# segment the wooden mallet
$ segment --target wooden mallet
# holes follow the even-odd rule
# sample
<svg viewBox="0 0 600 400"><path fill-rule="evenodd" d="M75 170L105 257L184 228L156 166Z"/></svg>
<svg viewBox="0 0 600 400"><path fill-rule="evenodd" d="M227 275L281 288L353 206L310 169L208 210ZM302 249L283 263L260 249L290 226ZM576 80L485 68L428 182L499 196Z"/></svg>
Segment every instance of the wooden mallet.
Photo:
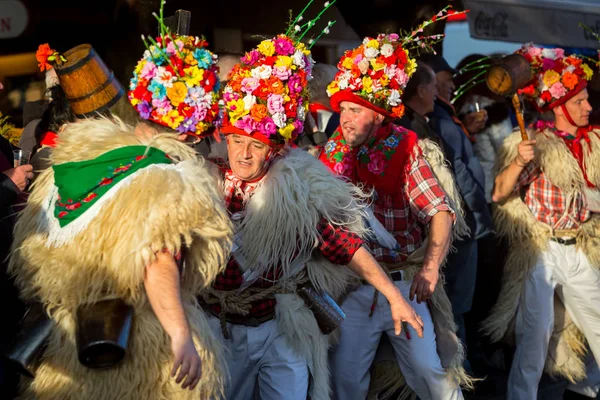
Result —
<svg viewBox="0 0 600 400"><path fill-rule="evenodd" d="M526 129L520 100L518 94L518 90L524 87L530 82L532 73L530 64L524 56L517 54L511 54L504 57L490 67L486 79L488 88L493 92L502 96L512 96L512 102L514 107L522 138L522 140L529 140Z"/></svg>

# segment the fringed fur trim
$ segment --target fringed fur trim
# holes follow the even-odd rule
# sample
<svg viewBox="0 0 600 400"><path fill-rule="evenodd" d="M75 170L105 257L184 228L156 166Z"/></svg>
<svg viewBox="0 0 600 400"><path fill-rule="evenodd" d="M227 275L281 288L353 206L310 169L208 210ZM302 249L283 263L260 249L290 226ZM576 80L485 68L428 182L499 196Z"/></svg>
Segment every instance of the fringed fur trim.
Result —
<svg viewBox="0 0 600 400"><path fill-rule="evenodd" d="M470 231L464 218L465 213L462 207L462 198L456 184L455 178L449 167L449 164L439 146L434 142L428 139L422 139L418 141L418 150L416 147L414 157L420 149L423 156L430 166L438 182L447 195L451 207L455 212L455 219L452 238L456 240L469 235Z"/></svg>
<svg viewBox="0 0 600 400"><path fill-rule="evenodd" d="M245 217L239 229L243 242L241 247L248 262L260 275L277 266L286 277L296 254L310 254L319 242L318 223L324 216L332 225L344 227L362 236L366 235L366 228L363 222L365 201L368 196L352 184L336 177L319 161L305 152L295 149L272 165L269 170L262 185L258 188L247 204Z"/></svg>
<svg viewBox="0 0 600 400"><path fill-rule="evenodd" d="M589 133L590 141L590 145L585 141L582 142L584 153L584 165L588 179L597 187L600 187L600 130L596 129Z"/></svg>
<svg viewBox="0 0 600 400"><path fill-rule="evenodd" d="M232 228L214 177L208 173L201 160L195 159L195 153L174 139L174 135L164 136L152 139L152 145L182 160L178 170L151 169L140 174L123 190L118 191L100 214L89 223L88 227L70 242L59 248L47 247L48 231L40 222L43 205L53 187L53 174L51 169L44 172L38 179L26 207L17 223L10 267L25 298L40 297L50 309L59 304L71 309L83 303L94 302L110 293L133 305L147 302L142 285L145 267L155 259L156 253L165 249L176 254L185 243L189 248L182 290L195 294L203 287L209 284L224 266L231 244ZM138 138L121 123L97 118L70 125L61 135L61 139L53 154L53 162L91 159L111 149L129 145L151 145Z"/></svg>

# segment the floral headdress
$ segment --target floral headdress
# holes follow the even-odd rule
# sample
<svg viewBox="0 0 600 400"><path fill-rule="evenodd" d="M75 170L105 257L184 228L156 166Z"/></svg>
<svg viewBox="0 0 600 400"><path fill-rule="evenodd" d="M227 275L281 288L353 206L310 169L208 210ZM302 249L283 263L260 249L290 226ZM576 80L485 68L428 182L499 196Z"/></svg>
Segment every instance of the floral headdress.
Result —
<svg viewBox="0 0 600 400"><path fill-rule="evenodd" d="M294 141L303 132L305 116L309 107L307 81L312 78L311 72L314 64L310 49L322 34L326 34L335 21L330 21L316 39L311 39L306 46L302 40L320 17L335 1L326 3L324 8L317 17L302 25L298 25L303 18L302 14L314 0L311 0L298 17L296 17L285 34L281 34L271 39L263 40L256 48L245 54L229 74L227 84L223 91L222 98L225 110L221 131L225 134L239 134L252 137L271 146L280 146L289 141Z"/></svg>
<svg viewBox="0 0 600 400"><path fill-rule="evenodd" d="M527 99L533 102L539 111L548 111L564 103L587 87L587 82L593 77L593 71L581 58L575 55L566 56L562 48L539 48L528 42L516 52L525 57L530 64L533 72L533 79L528 85L518 91L519 94L523 94Z"/></svg>
<svg viewBox="0 0 600 400"><path fill-rule="evenodd" d="M434 51L431 46L443 38L443 34L428 36L422 36L424 28L436 22L447 18L451 15L464 13L467 11L455 12L447 6L431 19L422 23L419 27L411 32L406 32L401 35L395 34L379 34L376 38L366 37L359 47L345 52L338 64L339 71L327 89L328 94L331 98L331 104L334 110L339 112L339 106L342 101L350 101L372 109L385 116L392 118L400 118L404 113L404 107L402 103L402 94L410 78L416 69L416 61L411 56L411 51Z"/></svg>
<svg viewBox="0 0 600 400"><path fill-rule="evenodd" d="M207 49L208 43L204 39L193 36L177 36L172 34L163 22L163 10L165 1L161 0L160 15L153 14L160 23L160 36L155 39L141 35L147 50L135 68L133 77L130 82L128 97L131 103L135 107L142 118L170 128L182 133L200 136L215 124L219 116L218 97L219 88L217 57Z"/></svg>

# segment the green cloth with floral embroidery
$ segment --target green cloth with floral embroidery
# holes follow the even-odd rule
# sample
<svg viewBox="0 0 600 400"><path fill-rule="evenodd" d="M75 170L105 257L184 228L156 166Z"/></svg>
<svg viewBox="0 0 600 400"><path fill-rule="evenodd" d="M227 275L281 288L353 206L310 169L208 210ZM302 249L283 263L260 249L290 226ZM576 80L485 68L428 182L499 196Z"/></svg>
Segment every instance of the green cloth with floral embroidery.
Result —
<svg viewBox="0 0 600 400"><path fill-rule="evenodd" d="M91 160L64 163L53 166L55 185L58 189L58 198L55 204L54 216L58 219L60 226L64 227L79 217L88 210L113 187L134 173L149 166L159 164L172 164L171 160L167 154L153 147L139 146L127 146L110 151L96 158Z"/></svg>

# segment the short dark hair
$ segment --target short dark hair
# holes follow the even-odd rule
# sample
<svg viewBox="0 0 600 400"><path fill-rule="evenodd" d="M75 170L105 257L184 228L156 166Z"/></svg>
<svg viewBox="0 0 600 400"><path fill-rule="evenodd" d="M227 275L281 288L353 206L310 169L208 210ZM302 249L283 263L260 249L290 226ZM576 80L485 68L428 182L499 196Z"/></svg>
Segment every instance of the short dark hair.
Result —
<svg viewBox="0 0 600 400"><path fill-rule="evenodd" d="M421 61L417 62L417 67L414 73L410 79L404 91L403 98L404 102L408 101L415 97L417 94L418 87L421 85L426 85L431 83L434 79L435 75L431 67L427 64Z"/></svg>

